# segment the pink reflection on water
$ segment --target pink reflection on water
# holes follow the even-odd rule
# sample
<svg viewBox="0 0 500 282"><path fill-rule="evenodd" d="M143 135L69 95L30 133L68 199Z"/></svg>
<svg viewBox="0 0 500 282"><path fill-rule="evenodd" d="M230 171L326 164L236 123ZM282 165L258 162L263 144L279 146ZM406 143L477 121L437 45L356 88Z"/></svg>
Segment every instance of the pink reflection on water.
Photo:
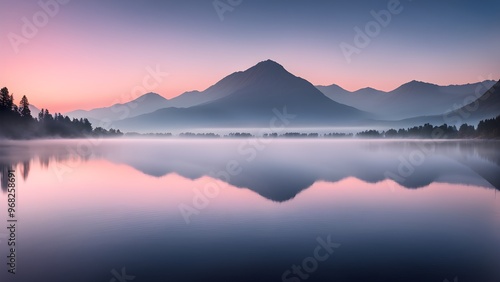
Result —
<svg viewBox="0 0 500 282"><path fill-rule="evenodd" d="M98 211L105 213L134 211L163 214L167 217L179 217L178 204L196 205L195 201L205 197L209 203L202 208L209 213L223 214L229 211L233 214L286 213L290 214L310 209L326 208L331 209L351 209L358 208L366 210L428 210L441 211L447 209L463 213L491 209L499 209L500 197L495 197L495 191L476 187L456 184L434 183L425 188L415 189L407 189L389 180L373 183L368 183L355 178L347 178L335 183L319 181L301 192L295 198L285 202L279 203L268 200L247 188L235 187L223 182L206 176L192 180L173 173L160 177L149 176L129 166L116 164L103 160L92 160L69 169L65 162L51 164L48 168L43 168L38 162L33 162L29 178L25 183L18 176L19 186L20 211L24 214L31 214L26 220L36 221L41 215L63 217L78 213L88 213Z"/></svg>

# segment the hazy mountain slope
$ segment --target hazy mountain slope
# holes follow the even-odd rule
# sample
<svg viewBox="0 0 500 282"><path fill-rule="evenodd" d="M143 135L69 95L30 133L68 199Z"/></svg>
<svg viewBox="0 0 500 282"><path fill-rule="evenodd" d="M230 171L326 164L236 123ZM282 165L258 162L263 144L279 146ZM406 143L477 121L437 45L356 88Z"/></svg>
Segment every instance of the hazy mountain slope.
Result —
<svg viewBox="0 0 500 282"><path fill-rule="evenodd" d="M496 116L500 115L500 80L482 95L475 100L458 109L446 114L445 116L449 123L454 123L466 122L470 124L475 124L482 120L496 117Z"/></svg>
<svg viewBox="0 0 500 282"><path fill-rule="evenodd" d="M466 104L464 103L455 105L455 110L452 110L440 115L425 116L398 121L397 124L407 126L421 125L427 123L438 125L445 123L459 127L462 123L476 124L480 121L486 119L493 118L500 115L500 81L499 81L481 95L471 95L464 101L473 101Z"/></svg>
<svg viewBox="0 0 500 282"><path fill-rule="evenodd" d="M89 120L106 120L115 121L140 115L153 112L161 108L170 107L169 100L168 100L156 93L148 93L130 102L117 104L108 107L93 109L88 111L82 110L77 110L65 114L73 118L89 118Z"/></svg>
<svg viewBox="0 0 500 282"><path fill-rule="evenodd" d="M236 72L227 76L212 86L201 92L197 91L186 92L181 95L171 99L170 103L172 107L185 108L213 101L227 96L244 87L245 87L247 78L243 72Z"/></svg>
<svg viewBox="0 0 500 282"><path fill-rule="evenodd" d="M32 117L38 117L39 112L40 114L40 109L37 107L33 105L29 105L29 108L31 112Z"/></svg>
<svg viewBox="0 0 500 282"><path fill-rule="evenodd" d="M378 104L387 97L386 92L381 91L371 88L365 88L352 92L346 90L337 85L334 84L329 86L317 86L318 89L328 97L333 100L340 103L354 107L361 110L371 112L375 114L381 114L375 109L373 109L373 105Z"/></svg>
<svg viewBox="0 0 500 282"><path fill-rule="evenodd" d="M288 113L295 116L290 122L290 126L315 126L341 124L348 124L367 119L370 115L351 107L332 101L307 81L291 74L280 65L275 62L269 60L260 63L246 71L234 73L215 85L221 89L229 89L233 92L213 101L189 108L170 108L159 110L153 113L124 120L116 123L117 127L125 131L166 130L174 128L225 127L267 127L276 115L276 111L282 112L285 107Z"/></svg>
<svg viewBox="0 0 500 282"><path fill-rule="evenodd" d="M349 105L365 111L371 112L377 115L379 119L396 120L421 116L441 114L452 110L454 105L462 103L466 97L483 92L495 84L495 81L487 80L479 83L460 85L443 86L417 81L412 81L401 86L390 92L385 92L370 88L366 88L353 92L345 90L336 85L326 86L318 86L318 89L330 98L335 101Z"/></svg>

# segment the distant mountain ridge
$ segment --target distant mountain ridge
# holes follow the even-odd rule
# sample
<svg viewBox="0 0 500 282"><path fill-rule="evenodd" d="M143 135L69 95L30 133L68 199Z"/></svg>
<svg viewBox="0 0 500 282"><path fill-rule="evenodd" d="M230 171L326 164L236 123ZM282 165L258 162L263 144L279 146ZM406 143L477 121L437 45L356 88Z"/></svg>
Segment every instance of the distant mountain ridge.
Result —
<svg viewBox="0 0 500 282"><path fill-rule="evenodd" d="M87 111L83 110L77 110L67 113L68 116L78 118L89 118L95 120L107 120L116 121L144 114L151 113L157 110L170 107L181 108L186 108L210 102L227 96L244 87L247 79L243 74L240 70L227 76L212 86L203 91L190 91L182 94L171 99L167 99L160 95L155 93L148 93L136 99L126 103L115 104L109 107L98 108Z"/></svg>
<svg viewBox="0 0 500 282"><path fill-rule="evenodd" d="M293 122L294 126L307 126L341 124L347 124L371 118L370 114L336 102L328 98L309 82L290 73L282 65L270 60L259 63L243 72L236 72L228 76L214 86L226 90L220 97L208 102L187 108L166 108L147 114L119 121L115 124L118 128L128 131L151 130L167 130L175 128L203 128L226 127L269 127L270 122L274 117L276 111L285 111L294 116Z"/></svg>
<svg viewBox="0 0 500 282"><path fill-rule="evenodd" d="M85 110L76 110L65 114L72 118L88 118L91 120L107 120L114 121L132 117L147 113L163 108L171 106L169 100L156 93L147 93L132 101L125 103L121 103L115 104L109 107L98 108L87 111Z"/></svg>
<svg viewBox="0 0 500 282"><path fill-rule="evenodd" d="M294 121L294 127L323 126L348 126L355 125L366 126L390 124L400 124L404 126L406 121L426 120L430 117L443 115L462 105L464 100L474 95L478 96L494 85L495 81L488 80L472 84L443 86L414 80L404 84L391 91L387 92L368 87L351 92L335 84L328 86L314 86L309 82L288 72L283 66L271 60L261 62L247 70L234 72L203 91L190 91L168 100L157 93L148 93L132 101L87 111L79 110L67 113L68 117L87 118L94 124L99 124L103 121L111 121L114 126L124 131L153 132L184 128L253 127L268 127L274 112L284 110L297 117ZM495 111L490 108L484 117Z"/></svg>
<svg viewBox="0 0 500 282"><path fill-rule="evenodd" d="M425 123L436 124L441 124L446 123L450 125L454 125L458 127L464 123L472 124L472 125L476 124L481 120L494 118L500 115L500 80L481 95L469 96L468 99L463 100L461 104L456 104L454 108L442 114L437 115L424 116L402 120L397 123L408 125L420 125Z"/></svg>
<svg viewBox="0 0 500 282"><path fill-rule="evenodd" d="M467 97L471 95L477 94L478 88L481 94L495 84L495 81L489 80L472 84L444 86L413 80L391 91L387 92L382 91L371 88L365 88L352 92L346 90L337 85L323 86L316 86L320 91L333 100L377 115L378 119L397 120L414 117L430 115L441 114L451 110L454 105L462 102Z"/></svg>

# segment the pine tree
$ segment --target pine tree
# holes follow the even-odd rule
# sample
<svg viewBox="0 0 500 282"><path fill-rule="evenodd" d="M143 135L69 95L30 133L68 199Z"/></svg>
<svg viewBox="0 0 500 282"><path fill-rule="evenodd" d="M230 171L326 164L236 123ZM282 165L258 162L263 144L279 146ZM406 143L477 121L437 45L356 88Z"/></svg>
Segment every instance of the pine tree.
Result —
<svg viewBox="0 0 500 282"><path fill-rule="evenodd" d="M13 110L15 105L14 102L14 94L11 94L8 100L7 101L7 105L6 103L7 109L9 109L11 111ZM16 112L17 114L17 111Z"/></svg>
<svg viewBox="0 0 500 282"><path fill-rule="evenodd" d="M38 119L39 121L43 121L44 119L44 109L42 108L38 115Z"/></svg>
<svg viewBox="0 0 500 282"><path fill-rule="evenodd" d="M10 111L12 107L12 106L9 108L11 97L9 94L9 92L8 88L5 87L0 90L0 110L3 111Z"/></svg>
<svg viewBox="0 0 500 282"><path fill-rule="evenodd" d="M31 111L29 107L29 102L26 96L24 95L21 100L20 103L19 107L20 113L22 117L31 118L32 118Z"/></svg>

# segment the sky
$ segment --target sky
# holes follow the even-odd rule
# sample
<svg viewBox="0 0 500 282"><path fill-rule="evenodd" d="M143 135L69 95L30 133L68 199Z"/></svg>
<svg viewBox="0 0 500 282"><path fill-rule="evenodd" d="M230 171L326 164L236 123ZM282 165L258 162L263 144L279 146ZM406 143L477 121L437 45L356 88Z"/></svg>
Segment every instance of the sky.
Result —
<svg viewBox="0 0 500 282"><path fill-rule="evenodd" d="M475 1L373 0L347 1L261 0L33 0L0 0L0 87L7 86L17 101L25 94L32 104L58 112L109 106L114 103L127 102L145 92L156 92L169 99L190 90L204 90L232 72L244 70L264 60L271 59L281 64L289 71L317 85L336 84L351 91L366 87L389 91L411 80L424 81L441 85L462 84L500 78L500 19L498 15L500 0Z"/></svg>

